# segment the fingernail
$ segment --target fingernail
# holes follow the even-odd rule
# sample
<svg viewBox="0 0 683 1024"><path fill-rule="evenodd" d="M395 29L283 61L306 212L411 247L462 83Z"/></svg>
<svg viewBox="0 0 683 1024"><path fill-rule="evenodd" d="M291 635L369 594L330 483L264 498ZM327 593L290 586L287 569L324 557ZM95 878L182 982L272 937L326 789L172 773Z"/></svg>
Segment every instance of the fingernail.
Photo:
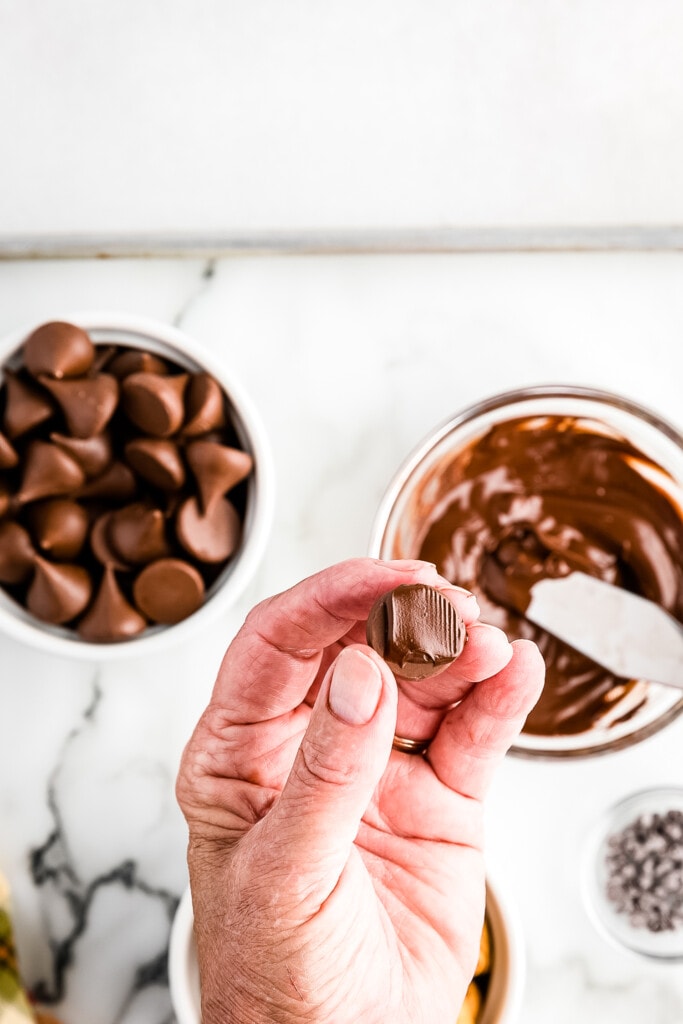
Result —
<svg viewBox="0 0 683 1024"><path fill-rule="evenodd" d="M393 568L403 572L408 571L412 571L416 572L431 569L436 571L437 566L433 563L415 559L401 559L379 560L378 558L377 563L386 567Z"/></svg>
<svg viewBox="0 0 683 1024"><path fill-rule="evenodd" d="M480 607L476 595L466 589L450 583L448 586L438 588L445 594L449 592L457 593L465 598L469 604L468 613L471 614L476 610L476 616L480 615Z"/></svg>
<svg viewBox="0 0 683 1024"><path fill-rule="evenodd" d="M359 650L348 648L340 653L334 666L328 696L328 706L336 717L350 725L365 725L371 720L377 709L382 689L382 681L380 673L374 662Z"/></svg>

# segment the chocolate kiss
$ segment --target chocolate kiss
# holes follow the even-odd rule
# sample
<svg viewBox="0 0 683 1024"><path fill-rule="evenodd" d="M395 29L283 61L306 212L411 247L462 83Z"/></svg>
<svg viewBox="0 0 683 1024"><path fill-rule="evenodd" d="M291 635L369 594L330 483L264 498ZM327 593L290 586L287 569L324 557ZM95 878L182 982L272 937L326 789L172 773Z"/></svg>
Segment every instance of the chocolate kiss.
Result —
<svg viewBox="0 0 683 1024"><path fill-rule="evenodd" d="M4 434L0 432L0 470L11 468L17 465L19 458L17 453Z"/></svg>
<svg viewBox="0 0 683 1024"><path fill-rule="evenodd" d="M198 570L183 560L172 558L166 558L154 562L144 568L134 582L133 592L136 603L143 613L154 622L170 625L174 624L189 616L201 605L204 595L204 583Z"/></svg>
<svg viewBox="0 0 683 1024"><path fill-rule="evenodd" d="M87 511L79 504L72 500L56 498L33 506L30 511L30 521L34 536L41 549L58 559L69 559L75 557L80 551L87 536L89 521Z"/></svg>
<svg viewBox="0 0 683 1024"><path fill-rule="evenodd" d="M25 433L51 417L54 413L54 408L47 398L35 388L10 371L5 368L6 386L6 406L4 416L4 427L9 437L13 439Z"/></svg>
<svg viewBox="0 0 683 1024"><path fill-rule="evenodd" d="M106 433L97 434L87 438L78 438L54 432L50 434L50 439L71 456L81 467L88 478L95 477L102 473L111 462L112 458L112 446L110 436Z"/></svg>
<svg viewBox="0 0 683 1024"><path fill-rule="evenodd" d="M165 520L162 512L143 503L137 502L113 513L107 532L107 537L114 551L125 561L133 563L145 563L166 556L169 551L165 533Z"/></svg>
<svg viewBox="0 0 683 1024"><path fill-rule="evenodd" d="M186 419L183 429L184 436L192 437L204 434L211 430L224 425L225 421L223 402L223 392L215 379L206 373L201 373L192 376L185 395Z"/></svg>
<svg viewBox="0 0 683 1024"><path fill-rule="evenodd" d="M86 498L112 498L118 500L126 500L134 496L137 490L137 484L133 473L124 463L116 460L99 476L91 480L80 489L77 497Z"/></svg>
<svg viewBox="0 0 683 1024"><path fill-rule="evenodd" d="M21 487L16 499L22 503L27 503L42 498L72 493L76 491L84 482L83 470L73 458L56 445L38 440L31 443L26 453Z"/></svg>
<svg viewBox="0 0 683 1024"><path fill-rule="evenodd" d="M177 446L173 441L154 438L141 438L129 442L125 447L125 455L128 462L137 473L154 486L166 491L178 490L185 481L185 468Z"/></svg>
<svg viewBox="0 0 683 1024"><path fill-rule="evenodd" d="M80 566L67 563L51 563L39 557L35 561L35 573L27 594L26 605L29 611L38 618L49 623L58 624L69 622L82 612L89 602L92 591L92 584L88 572Z"/></svg>
<svg viewBox="0 0 683 1024"><path fill-rule="evenodd" d="M105 571L97 594L90 608L78 624L77 631L85 640L97 642L113 642L128 639L135 636L145 629L147 622L126 599L119 588L113 569L108 566Z"/></svg>
<svg viewBox="0 0 683 1024"><path fill-rule="evenodd" d="M106 512L99 516L92 525L89 540L91 549L96 559L104 566L123 571L129 570L130 566L115 553L109 541L108 532L113 512Z"/></svg>
<svg viewBox="0 0 683 1024"><path fill-rule="evenodd" d="M235 550L239 542L241 534L241 525L239 516L233 505L224 497L215 501L207 513L203 514L195 497L190 497L180 506L176 518L176 533L181 545L192 555L202 562L217 563L226 560Z"/></svg>
<svg viewBox="0 0 683 1024"><path fill-rule="evenodd" d="M109 373L108 364L115 356L118 348L115 345L98 344L95 348L95 353L93 362L90 368L90 376L99 373L105 370Z"/></svg>
<svg viewBox="0 0 683 1024"><path fill-rule="evenodd" d="M111 373L120 380L134 373L143 372L147 373L164 374L168 373L168 366L161 358L145 350L129 349L115 356L107 366L107 372Z"/></svg>
<svg viewBox="0 0 683 1024"><path fill-rule="evenodd" d="M56 321L44 324L35 330L25 342L23 358L25 367L35 376L46 374L57 379L75 377L86 373L92 365L95 353L94 345L86 332L73 324Z"/></svg>
<svg viewBox="0 0 683 1024"><path fill-rule="evenodd" d="M50 392L59 404L66 419L69 430L76 438L89 438L101 432L109 421L117 406L119 394L118 380L110 374L101 373L90 378L54 380L44 375L40 376L40 381Z"/></svg>
<svg viewBox="0 0 683 1024"><path fill-rule="evenodd" d="M166 376L145 372L139 372L126 377L122 384L124 411L130 420L145 433L157 437L168 437L180 429L184 416L184 406L183 397L188 378L187 374Z"/></svg>
<svg viewBox="0 0 683 1024"><path fill-rule="evenodd" d="M22 582L31 571L36 555L29 534L26 529L17 523L12 521L0 523L0 583L15 584Z"/></svg>
<svg viewBox="0 0 683 1024"><path fill-rule="evenodd" d="M189 443L186 452L187 461L196 479L202 508L204 512L208 512L215 501L222 496L248 475L253 465L253 458L246 452L211 441L202 440Z"/></svg>

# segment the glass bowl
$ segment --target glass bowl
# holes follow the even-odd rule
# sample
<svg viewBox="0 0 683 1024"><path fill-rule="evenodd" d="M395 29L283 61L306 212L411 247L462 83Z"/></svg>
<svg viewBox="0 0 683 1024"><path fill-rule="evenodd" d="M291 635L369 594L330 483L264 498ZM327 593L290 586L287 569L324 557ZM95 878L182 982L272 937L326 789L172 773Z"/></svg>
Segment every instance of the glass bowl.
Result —
<svg viewBox="0 0 683 1024"><path fill-rule="evenodd" d="M667 501L679 545L683 543L683 436L654 413L623 397L589 388L549 385L501 393L464 410L430 433L399 469L381 501L371 534L370 555L387 559L420 557L429 528L448 508L477 447L515 420L563 431L567 423L578 424L583 435L629 445L645 458L633 460L640 477ZM563 724L546 728L541 716L545 701L555 700L554 688L549 685L512 750L519 755L562 758L589 755L623 748L655 732L683 711L681 692L638 680L622 680L606 688L587 727L577 718L575 723L558 718L565 709L560 702L557 720ZM499 474L490 474L485 485L496 501L508 486L504 477L511 458L501 445ZM482 620L507 627L495 617L500 610L486 597L476 575L472 586L482 605ZM508 629L509 635L540 637L529 624L517 616L516 633ZM437 567L454 582L469 585L457 576L457 553L448 572L442 564ZM557 698L568 706L573 694ZM468 497L460 498L469 515ZM540 455L536 469L546 470ZM573 479L566 490L573 491Z"/></svg>
<svg viewBox="0 0 683 1024"><path fill-rule="evenodd" d="M581 888L586 909L594 925L609 941L626 950L656 961L683 961L683 787L661 786L631 794L610 807L591 828L584 844L581 867Z"/></svg>
<svg viewBox="0 0 683 1024"><path fill-rule="evenodd" d="M234 604L253 577L263 555L272 523L275 485L270 444L258 412L241 384L225 366L191 337L170 325L134 315L111 312L83 312L62 318L85 329L97 346L120 345L153 353L190 372L206 371L218 381L225 395L232 425L243 449L252 455L255 469L245 483L242 535L239 548L207 590L203 604L192 614L174 625L151 625L136 637L115 642L89 642L79 637L74 629L42 623L0 587L0 630L23 643L54 654L96 661L117 659L147 654L190 639ZM19 360L23 342L39 324L33 324L6 337L0 343L0 364L12 368Z"/></svg>

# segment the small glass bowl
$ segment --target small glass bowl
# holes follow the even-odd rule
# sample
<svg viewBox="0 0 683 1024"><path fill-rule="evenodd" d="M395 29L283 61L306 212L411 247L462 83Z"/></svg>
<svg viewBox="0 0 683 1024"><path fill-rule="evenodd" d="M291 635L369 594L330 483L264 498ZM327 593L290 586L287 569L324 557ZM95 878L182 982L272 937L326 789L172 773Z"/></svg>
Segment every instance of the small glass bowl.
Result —
<svg viewBox="0 0 683 1024"><path fill-rule="evenodd" d="M680 512L683 525L683 436L671 425L651 411L619 395L590 388L564 385L543 385L497 394L461 411L428 435L397 470L380 504L372 531L368 554L384 559L417 558L433 511L447 502L457 471L457 457L486 435L491 428L519 417L573 417L591 423L597 429L626 439L663 470L657 484ZM511 749L514 754L535 758L574 758L622 749L653 734L683 712L683 698L677 690L638 680L625 698L614 702L612 708L586 731L564 734L541 734L523 731Z"/></svg>
<svg viewBox="0 0 683 1024"><path fill-rule="evenodd" d="M639 925L632 922L628 913L618 911L615 902L609 898L607 891L611 876L607 858L614 848L610 843L611 837L617 837L642 816L663 815L672 810L683 813L683 788L675 786L663 786L636 792L621 800L607 809L589 831L584 844L581 860L581 890L587 913L598 931L612 943L635 954L660 962L683 962L683 919L672 930L652 931L643 922ZM676 844L679 854L683 852L683 838ZM678 867L679 875L683 869Z"/></svg>

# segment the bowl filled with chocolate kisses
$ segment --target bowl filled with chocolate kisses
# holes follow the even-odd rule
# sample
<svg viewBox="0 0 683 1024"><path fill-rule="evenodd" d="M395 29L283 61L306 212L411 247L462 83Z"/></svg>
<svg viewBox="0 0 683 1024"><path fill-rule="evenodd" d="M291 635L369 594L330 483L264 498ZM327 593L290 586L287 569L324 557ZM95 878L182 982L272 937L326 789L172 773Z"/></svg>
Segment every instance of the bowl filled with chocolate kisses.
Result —
<svg viewBox="0 0 683 1024"><path fill-rule="evenodd" d="M273 516L273 476L269 445L258 413L238 381L192 338L170 326L133 316L89 313L41 323L10 335L0 345L0 629L19 640L53 652L89 658L147 652L171 639L179 641L228 609L236 601L261 559Z"/></svg>

